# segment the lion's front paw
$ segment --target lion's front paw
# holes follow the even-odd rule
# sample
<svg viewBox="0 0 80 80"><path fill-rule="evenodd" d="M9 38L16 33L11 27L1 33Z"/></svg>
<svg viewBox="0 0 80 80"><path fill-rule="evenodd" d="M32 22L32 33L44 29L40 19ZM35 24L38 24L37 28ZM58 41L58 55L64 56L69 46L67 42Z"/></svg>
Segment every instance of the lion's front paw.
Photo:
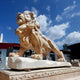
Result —
<svg viewBox="0 0 80 80"><path fill-rule="evenodd" d="M34 59L42 60L43 58L44 57L40 54L36 54L29 56Z"/></svg>
<svg viewBox="0 0 80 80"><path fill-rule="evenodd" d="M65 62L67 61L63 58L60 58L56 61L61 62Z"/></svg>
<svg viewBox="0 0 80 80"><path fill-rule="evenodd" d="M20 56L16 53L9 53L9 57L18 57Z"/></svg>

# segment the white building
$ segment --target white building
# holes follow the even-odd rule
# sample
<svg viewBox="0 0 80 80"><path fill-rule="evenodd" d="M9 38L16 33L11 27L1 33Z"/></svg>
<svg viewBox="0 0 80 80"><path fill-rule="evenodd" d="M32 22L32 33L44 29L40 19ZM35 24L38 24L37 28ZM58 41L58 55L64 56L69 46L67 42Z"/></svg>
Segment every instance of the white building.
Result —
<svg viewBox="0 0 80 80"><path fill-rule="evenodd" d="M0 69L5 69L6 67L6 57L8 57L9 53L9 52L13 52L19 50L20 45L15 43L3 43L3 33L1 33L0 40ZM17 48L18 48L18 49L17 50Z"/></svg>
<svg viewBox="0 0 80 80"><path fill-rule="evenodd" d="M17 52L19 50L20 46L19 44L13 43L0 43L0 69L5 69L6 67L6 57L8 57L10 52L15 52L13 51Z"/></svg>

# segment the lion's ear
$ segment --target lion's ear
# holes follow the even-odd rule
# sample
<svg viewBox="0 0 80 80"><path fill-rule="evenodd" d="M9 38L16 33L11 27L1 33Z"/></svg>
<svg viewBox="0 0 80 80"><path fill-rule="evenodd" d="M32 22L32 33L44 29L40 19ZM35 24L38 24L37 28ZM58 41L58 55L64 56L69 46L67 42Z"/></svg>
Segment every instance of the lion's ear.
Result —
<svg viewBox="0 0 80 80"><path fill-rule="evenodd" d="M16 20L17 20L19 15L21 15L20 11L17 15Z"/></svg>
<svg viewBox="0 0 80 80"><path fill-rule="evenodd" d="M36 18L34 16L35 14L31 12L30 14L32 19Z"/></svg>
<svg viewBox="0 0 80 80"><path fill-rule="evenodd" d="M17 15L17 16L21 15L20 11Z"/></svg>

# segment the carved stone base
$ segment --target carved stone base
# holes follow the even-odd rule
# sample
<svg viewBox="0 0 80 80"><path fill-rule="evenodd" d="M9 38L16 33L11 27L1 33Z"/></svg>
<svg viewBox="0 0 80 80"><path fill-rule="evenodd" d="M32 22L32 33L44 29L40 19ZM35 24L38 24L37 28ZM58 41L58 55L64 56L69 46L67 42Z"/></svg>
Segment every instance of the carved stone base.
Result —
<svg viewBox="0 0 80 80"><path fill-rule="evenodd" d="M80 80L80 67L67 67L65 68L58 68L44 69L36 70L26 71L22 71L8 70L0 70L0 80Z"/></svg>
<svg viewBox="0 0 80 80"><path fill-rule="evenodd" d="M60 62L47 60L38 60L29 58L19 57L9 57L8 60L8 64L9 68L19 70L27 69L31 69L44 68L57 67L64 67L65 66L69 67L72 65L68 62Z"/></svg>

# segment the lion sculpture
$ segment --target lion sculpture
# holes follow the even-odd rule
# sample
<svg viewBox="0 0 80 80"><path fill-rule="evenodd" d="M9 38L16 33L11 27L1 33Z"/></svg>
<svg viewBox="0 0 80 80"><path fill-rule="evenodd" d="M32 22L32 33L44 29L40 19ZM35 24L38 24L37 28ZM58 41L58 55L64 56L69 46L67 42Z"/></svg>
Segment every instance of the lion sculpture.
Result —
<svg viewBox="0 0 80 80"><path fill-rule="evenodd" d="M39 29L40 29L40 26L36 18L36 15L33 13L29 11L25 11L22 13L18 13L17 16L16 21L17 19L17 23L19 26L15 31L17 36L18 34L20 43L20 48L19 52L15 53L10 53L9 57L10 56L14 56L12 57L18 56L22 56L25 51L30 49L35 51L36 54L32 55L31 54L31 58L38 59L42 59L46 57L47 53L50 53L48 52L52 51L57 54L58 58L58 61L63 61L64 63L65 59L63 53L59 50L55 44L55 43L48 39L41 33Z"/></svg>

